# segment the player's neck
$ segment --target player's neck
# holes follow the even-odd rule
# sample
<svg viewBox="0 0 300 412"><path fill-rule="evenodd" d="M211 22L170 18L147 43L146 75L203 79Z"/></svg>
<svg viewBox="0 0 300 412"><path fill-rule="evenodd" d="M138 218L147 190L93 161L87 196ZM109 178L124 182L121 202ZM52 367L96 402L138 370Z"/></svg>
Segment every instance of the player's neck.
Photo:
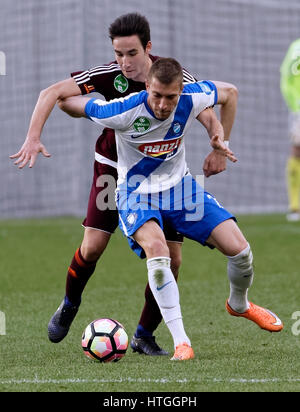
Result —
<svg viewBox="0 0 300 412"><path fill-rule="evenodd" d="M152 65L152 61L148 54L145 64L144 69L138 77L134 79L134 80L138 82L145 82L150 69Z"/></svg>

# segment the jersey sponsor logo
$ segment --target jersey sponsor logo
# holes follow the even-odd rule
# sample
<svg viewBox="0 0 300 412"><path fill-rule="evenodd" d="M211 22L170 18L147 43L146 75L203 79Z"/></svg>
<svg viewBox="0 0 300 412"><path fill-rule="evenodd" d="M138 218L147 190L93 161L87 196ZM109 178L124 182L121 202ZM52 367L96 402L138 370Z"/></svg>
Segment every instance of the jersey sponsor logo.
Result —
<svg viewBox="0 0 300 412"><path fill-rule="evenodd" d="M151 143L146 143L139 146L139 150L144 154L148 156L155 157L162 157L167 155L169 157L175 154L181 143L182 138L178 138L176 139L169 140L167 141L163 141Z"/></svg>
<svg viewBox="0 0 300 412"><path fill-rule="evenodd" d="M145 132L150 128L151 124L150 120L146 117L142 116L143 117L139 117L134 121L133 126L136 131L140 133L144 133ZM133 138L139 137L140 136L136 136L132 135Z"/></svg>
<svg viewBox="0 0 300 412"><path fill-rule="evenodd" d="M114 86L117 91L121 93L125 93L127 90L129 86L128 81L122 74L120 74L116 76L114 80Z"/></svg>

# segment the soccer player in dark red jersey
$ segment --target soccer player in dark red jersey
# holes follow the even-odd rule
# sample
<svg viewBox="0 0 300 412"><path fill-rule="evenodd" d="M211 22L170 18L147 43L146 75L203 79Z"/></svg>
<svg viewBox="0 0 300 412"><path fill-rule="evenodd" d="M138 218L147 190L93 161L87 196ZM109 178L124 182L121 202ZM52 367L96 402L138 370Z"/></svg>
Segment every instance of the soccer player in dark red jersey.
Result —
<svg viewBox="0 0 300 412"><path fill-rule="evenodd" d="M10 156L21 169L27 164L32 168L40 151L46 157L50 156L40 139L43 127L57 101L73 96L94 92L98 92L107 100L122 97L134 92L138 92L145 89L145 80L152 63L159 58L150 54L151 50L150 29L147 19L137 13L131 13L117 18L110 26L109 33L114 50L116 60L111 63L93 68L89 70L72 73L70 78L54 84L41 92L32 116L27 136L24 143L19 152ZM67 334L80 305L82 293L110 239L111 235L118 225L118 214L115 208L104 208L101 202L101 192L105 190L106 195L110 189L114 193L115 186L108 187L101 185L101 176L110 175L116 182L117 176L116 165L117 157L114 130L105 128L96 143L95 151L94 174L88 205L87 215L83 222L84 232L82 243L75 253L67 272L65 296L58 309L52 317L48 326L48 335L50 340L56 343L61 341ZM145 304L135 333L130 344L134 351L151 355L167 355L166 351L159 347L155 340L153 333L161 321L162 316L148 284L145 290ZM181 244L183 240L181 235L166 227L165 234L170 252L172 273L177 280L181 259ZM206 176L223 171L226 167L226 159L213 152L206 158L203 168ZM230 116L236 114L224 103L222 107L221 119L225 133L225 138L231 133L226 127L226 122L231 125ZM183 69L184 82L195 82L195 78ZM224 83L224 89L228 95L232 92L231 85Z"/></svg>

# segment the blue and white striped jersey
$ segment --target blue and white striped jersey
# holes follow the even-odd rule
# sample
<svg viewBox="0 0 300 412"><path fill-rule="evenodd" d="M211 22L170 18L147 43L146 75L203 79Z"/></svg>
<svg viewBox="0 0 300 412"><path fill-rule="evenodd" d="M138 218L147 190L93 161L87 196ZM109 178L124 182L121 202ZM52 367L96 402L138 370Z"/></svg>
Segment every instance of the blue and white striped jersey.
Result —
<svg viewBox="0 0 300 412"><path fill-rule="evenodd" d="M118 156L118 189L124 189L141 193L154 193L167 190L176 185L188 171L185 157L184 136L191 123L203 110L217 103L217 88L211 81L202 81L185 85L176 107L166 120L157 119L147 102L148 93L144 91L107 102L99 99L90 99L85 108L86 116L95 122L115 130Z"/></svg>

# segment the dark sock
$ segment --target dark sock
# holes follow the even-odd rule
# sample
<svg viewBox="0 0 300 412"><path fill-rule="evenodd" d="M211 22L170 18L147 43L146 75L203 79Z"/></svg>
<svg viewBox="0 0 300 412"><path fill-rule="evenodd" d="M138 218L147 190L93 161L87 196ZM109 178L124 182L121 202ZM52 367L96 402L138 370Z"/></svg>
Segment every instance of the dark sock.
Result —
<svg viewBox="0 0 300 412"><path fill-rule="evenodd" d="M81 301L73 303L73 301L72 303L66 295L64 298L64 303L66 306L73 307L75 304L75 306L79 306Z"/></svg>
<svg viewBox="0 0 300 412"><path fill-rule="evenodd" d="M139 324L137 327L135 334L135 337L139 338L142 337L151 337L152 335L152 333L144 328L143 326Z"/></svg>
<svg viewBox="0 0 300 412"><path fill-rule="evenodd" d="M85 260L82 256L79 247L75 253L73 257L72 261L68 269L67 277L66 282L66 296L69 302L76 305L80 305L81 297L82 293L89 279L95 270L97 261L89 262Z"/></svg>
<svg viewBox="0 0 300 412"><path fill-rule="evenodd" d="M145 291L145 302L144 306L135 335L139 337L144 335L141 335L142 330L146 331L147 334L143 336L151 336L162 320L162 316L159 308L150 288L148 282Z"/></svg>

